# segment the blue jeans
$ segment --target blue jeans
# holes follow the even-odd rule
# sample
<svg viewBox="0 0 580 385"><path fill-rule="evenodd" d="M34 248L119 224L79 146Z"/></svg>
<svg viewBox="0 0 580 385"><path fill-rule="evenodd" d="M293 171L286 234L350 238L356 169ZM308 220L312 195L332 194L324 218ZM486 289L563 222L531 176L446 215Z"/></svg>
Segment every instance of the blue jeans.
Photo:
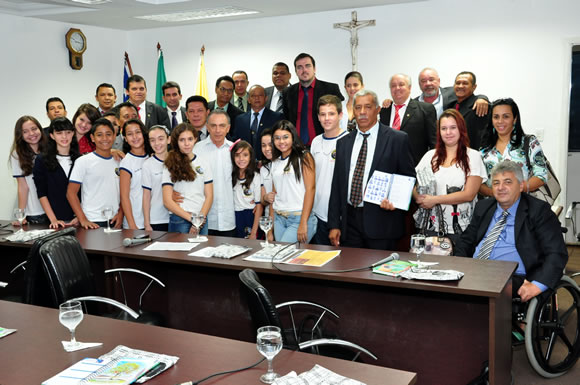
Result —
<svg viewBox="0 0 580 385"><path fill-rule="evenodd" d="M300 223L301 215L297 214L295 215L291 214L286 217L276 214L275 213L274 232L274 236L276 241L293 243L297 241L297 231ZM307 235L309 243L316 231L317 219L314 214L311 213L307 223L308 226Z"/></svg>
<svg viewBox="0 0 580 385"><path fill-rule="evenodd" d="M177 232L181 233L188 234L192 226L191 222L184 219L177 215L170 213L169 219L168 230L170 232ZM207 221L202 227L199 233L201 235L208 235Z"/></svg>

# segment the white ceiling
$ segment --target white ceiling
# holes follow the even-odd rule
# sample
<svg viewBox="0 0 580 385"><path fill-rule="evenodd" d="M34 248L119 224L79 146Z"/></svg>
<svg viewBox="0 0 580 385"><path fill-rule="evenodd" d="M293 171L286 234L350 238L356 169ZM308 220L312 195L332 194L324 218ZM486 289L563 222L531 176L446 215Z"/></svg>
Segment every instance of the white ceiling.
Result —
<svg viewBox="0 0 580 385"><path fill-rule="evenodd" d="M178 25L195 24L231 20L247 19L307 13L344 9L350 9L382 5L417 2L426 0L277 0L143 0L113 0L109 3L91 6L68 0L38 0L34 1L20 0L0 0L0 13L85 25L89 25L124 30L130 30L156 28ZM137 19L133 16L141 16L181 12L220 7L231 6L258 11L259 13L250 15L170 23Z"/></svg>

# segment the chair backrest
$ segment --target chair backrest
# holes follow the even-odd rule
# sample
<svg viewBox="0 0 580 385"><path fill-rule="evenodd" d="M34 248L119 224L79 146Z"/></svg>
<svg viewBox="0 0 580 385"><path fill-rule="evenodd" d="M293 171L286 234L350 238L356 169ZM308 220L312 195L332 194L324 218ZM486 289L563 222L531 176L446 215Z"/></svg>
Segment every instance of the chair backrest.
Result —
<svg viewBox="0 0 580 385"><path fill-rule="evenodd" d="M255 330L260 327L269 325L273 326L277 326L283 329L278 312L270 294L266 288L261 283L256 273L251 269L245 269L239 273L239 277L244 287L252 320L254 324Z"/></svg>
<svg viewBox="0 0 580 385"><path fill-rule="evenodd" d="M88 259L82 247L76 237L68 235L55 238L43 243L39 249L39 255L49 283L52 297L55 302L55 306L75 297L89 296L97 294L94 279Z"/></svg>

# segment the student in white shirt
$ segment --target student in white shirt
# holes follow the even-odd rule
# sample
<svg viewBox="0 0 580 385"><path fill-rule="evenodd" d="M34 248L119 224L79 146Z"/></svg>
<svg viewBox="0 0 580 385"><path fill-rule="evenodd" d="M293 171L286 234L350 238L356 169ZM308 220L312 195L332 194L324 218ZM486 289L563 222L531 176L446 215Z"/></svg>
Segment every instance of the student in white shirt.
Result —
<svg viewBox="0 0 580 385"><path fill-rule="evenodd" d="M325 245L330 245L330 241L328 236L330 230L327 225L328 217L328 208L335 163L336 153L336 145L338 140L347 134L347 131L340 126L343 114L342 108L342 104L339 98L334 95L323 95L318 102L318 118L325 132L317 136L313 140L311 146L311 153L314 159L316 168L316 192L314 202L313 211L317 218L317 227L315 235L311 243Z"/></svg>
<svg viewBox="0 0 580 385"><path fill-rule="evenodd" d="M16 178L18 190L18 208L25 209L26 217L22 224L30 223L47 224L50 222L46 216L38 198L32 172L36 155L44 149L46 145L46 137L40 124L33 116L23 116L17 120L14 130L14 138L10 153L10 161L12 168L14 178ZM12 225L17 225L20 223L16 221Z"/></svg>
<svg viewBox="0 0 580 385"><path fill-rule="evenodd" d="M121 204L125 217L123 224L123 228L134 229L144 229L144 224L143 209L142 205L143 199L143 192L141 180L143 163L147 160L151 151L148 142L146 142L147 132L143 123L138 119L133 119L123 123L122 132L124 139L124 151L126 155L120 163L120 194Z"/></svg>
<svg viewBox="0 0 580 385"><path fill-rule="evenodd" d="M312 212L315 192L315 168L313 156L305 148L297 134L294 125L285 119L276 123L273 127L273 139L274 143L272 171L273 185L273 191L276 195L273 203L274 219L274 233L276 241L308 243L316 231L316 218Z"/></svg>
<svg viewBox="0 0 580 385"><path fill-rule="evenodd" d="M162 177L164 165L164 161L166 157L169 140L169 130L164 126L156 125L151 127L148 134L149 142L154 154L144 162L142 173L143 203L144 226L146 231L168 231L169 213L163 203L162 184Z"/></svg>
<svg viewBox="0 0 580 385"><path fill-rule="evenodd" d="M168 231L173 232L207 234L208 225L203 224L199 230L193 225L191 219L193 214L202 214L206 217L212 205L214 193L213 188L212 170L204 158L196 155L193 150L199 136L199 134L190 123L181 123L172 130L171 137L171 149L166 158L162 177L163 195L163 203L170 212ZM179 192L183 200L177 204L173 199L173 191Z"/></svg>
<svg viewBox="0 0 580 385"><path fill-rule="evenodd" d="M93 123L90 133L90 137L96 148L94 152L89 153L77 159L70 176L67 191L67 198L82 227L86 229L94 229L107 226L107 219L103 212L104 208L111 207L114 215L110 222L117 229L121 228L123 217L123 211L120 205L119 180L119 164L112 155L111 150L115 138L113 126L110 121L104 118L99 118ZM77 193L81 191L81 201Z"/></svg>
<svg viewBox="0 0 580 385"><path fill-rule="evenodd" d="M257 239L260 218L263 212L263 208L261 204L261 181L259 175L256 171L256 163L254 151L251 145L247 142L239 139L232 147L230 152L232 163L232 182L234 193L234 205L236 220L236 237L241 238Z"/></svg>

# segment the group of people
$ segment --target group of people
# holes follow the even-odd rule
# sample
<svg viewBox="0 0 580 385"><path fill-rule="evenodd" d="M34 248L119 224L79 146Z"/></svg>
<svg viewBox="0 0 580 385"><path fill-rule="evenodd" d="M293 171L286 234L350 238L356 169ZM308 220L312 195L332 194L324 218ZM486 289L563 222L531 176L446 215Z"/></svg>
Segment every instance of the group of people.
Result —
<svg viewBox="0 0 580 385"><path fill-rule="evenodd" d="M105 82L96 88L97 107L83 103L69 122L63 101L57 97L48 99L46 109L51 122L45 130L33 116L18 118L10 159L18 186L18 207L26 209L26 222L47 224L52 228L77 224L88 229L109 225L126 228L260 238L259 221L263 215L274 219L274 240L395 250L411 216L385 199L380 205L364 202L365 187L375 171L411 176L428 175L430 188L418 184L413 192L416 208L424 213L436 207L441 215L415 216L417 230L430 234L446 234L457 244L457 255L476 257L496 222L503 222L505 235L487 258L519 261L522 287L529 289L527 277L533 275L533 285L541 291L553 285L557 269L561 272L567 258L557 240L543 238L535 233L559 221L545 206L523 192L531 192L542 186L547 180L546 162L538 139L524 134L518 105L511 99L499 99L490 104L485 95L475 95L476 75L470 72L459 72L452 87L442 88L436 70L427 67L417 76L422 95L411 99L411 78L405 74L395 74L388 81L392 98L380 103L375 92L365 88L362 75L354 70L345 76L346 101L336 84L317 79L315 59L303 52L293 60L298 82L292 85L289 67L280 61L272 67L272 86L265 88L257 84L249 88L248 74L242 70L216 79L216 100L210 102L198 95L189 97L182 108L180 86L171 80L162 86L166 108L147 101L146 81L139 75L131 76L124 87L130 101L116 105L115 87ZM537 245L534 259L522 254L518 238L518 204L542 213L541 225L526 211L524 225ZM509 211L507 222L495 217ZM478 197L491 197L476 206ZM489 224L489 217L503 207ZM194 217L204 218L196 226ZM477 209L487 207L483 215Z"/></svg>

